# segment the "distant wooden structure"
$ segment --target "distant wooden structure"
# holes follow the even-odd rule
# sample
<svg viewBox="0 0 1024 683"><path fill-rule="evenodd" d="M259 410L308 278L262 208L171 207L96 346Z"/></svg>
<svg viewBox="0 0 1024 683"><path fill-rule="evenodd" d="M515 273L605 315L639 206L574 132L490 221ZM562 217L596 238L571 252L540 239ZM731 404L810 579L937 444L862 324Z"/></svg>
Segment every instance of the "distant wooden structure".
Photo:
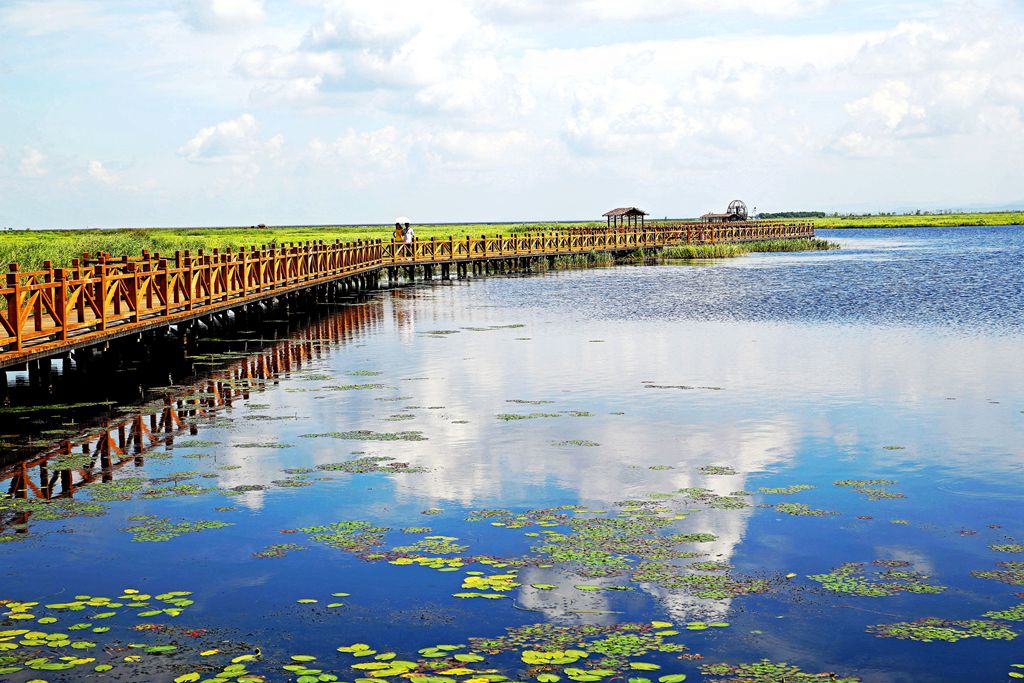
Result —
<svg viewBox="0 0 1024 683"><path fill-rule="evenodd" d="M726 223L738 221L744 221L748 219L748 212L745 203L740 200L734 200L729 205L726 213L707 213L701 216L701 221L705 223Z"/></svg>
<svg viewBox="0 0 1024 683"><path fill-rule="evenodd" d="M607 212L603 215L607 220L608 227L615 228L630 226L635 227L644 227L644 218L648 213L636 207L620 207Z"/></svg>

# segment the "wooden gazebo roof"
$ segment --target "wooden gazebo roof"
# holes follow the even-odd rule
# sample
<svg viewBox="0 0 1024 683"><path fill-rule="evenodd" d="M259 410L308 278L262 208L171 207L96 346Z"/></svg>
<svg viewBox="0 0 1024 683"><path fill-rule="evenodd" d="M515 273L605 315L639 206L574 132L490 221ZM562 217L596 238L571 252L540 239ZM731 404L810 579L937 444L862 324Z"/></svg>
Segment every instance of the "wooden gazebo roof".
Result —
<svg viewBox="0 0 1024 683"><path fill-rule="evenodd" d="M621 207L610 210L602 215L605 217L626 217L645 216L650 214L636 207Z"/></svg>

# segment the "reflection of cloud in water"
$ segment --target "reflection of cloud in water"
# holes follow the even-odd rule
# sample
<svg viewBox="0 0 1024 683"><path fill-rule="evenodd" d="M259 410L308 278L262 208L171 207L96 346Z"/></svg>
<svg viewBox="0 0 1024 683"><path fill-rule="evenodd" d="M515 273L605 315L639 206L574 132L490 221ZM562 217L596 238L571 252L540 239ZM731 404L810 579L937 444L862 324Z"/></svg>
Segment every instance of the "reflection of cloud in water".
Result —
<svg viewBox="0 0 1024 683"><path fill-rule="evenodd" d="M922 550L903 546L877 546L875 549L875 556L872 560L876 559L905 561L911 563L913 570L923 575L932 576L935 572L934 562Z"/></svg>
<svg viewBox="0 0 1024 683"><path fill-rule="evenodd" d="M522 585L516 598L519 605L528 610L540 611L548 620L561 624L594 624L603 625L617 623L618 617L612 609L604 591L585 591L575 588L576 584L601 586L622 585L623 581L612 578L590 578L555 568L547 569L528 567L519 571L518 580ZM528 584L551 584L557 587L550 590L531 589Z"/></svg>

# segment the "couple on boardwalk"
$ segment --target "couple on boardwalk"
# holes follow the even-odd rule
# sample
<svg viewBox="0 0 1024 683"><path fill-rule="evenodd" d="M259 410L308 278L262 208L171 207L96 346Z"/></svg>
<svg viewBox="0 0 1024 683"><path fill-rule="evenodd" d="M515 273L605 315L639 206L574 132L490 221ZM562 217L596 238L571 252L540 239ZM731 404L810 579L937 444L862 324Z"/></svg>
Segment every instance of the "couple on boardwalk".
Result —
<svg viewBox="0 0 1024 683"><path fill-rule="evenodd" d="M394 240L396 242L412 243L415 236L414 231L410 224L408 218L400 217L395 221Z"/></svg>

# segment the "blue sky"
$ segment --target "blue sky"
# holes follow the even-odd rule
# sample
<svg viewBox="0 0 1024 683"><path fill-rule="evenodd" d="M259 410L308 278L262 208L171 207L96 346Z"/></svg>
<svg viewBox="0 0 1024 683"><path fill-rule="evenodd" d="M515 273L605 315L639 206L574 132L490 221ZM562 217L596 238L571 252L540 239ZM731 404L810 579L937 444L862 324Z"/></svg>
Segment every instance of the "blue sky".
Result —
<svg viewBox="0 0 1024 683"><path fill-rule="evenodd" d="M690 216L722 208L737 196L762 210L809 209L856 211L1004 206L1024 203L1024 67L1024 8L1019 1L938 2L853 0L383 0L178 0L172 1L0 0L0 227L382 223L401 213L421 222L594 218L613 206L638 204L656 216Z"/></svg>

